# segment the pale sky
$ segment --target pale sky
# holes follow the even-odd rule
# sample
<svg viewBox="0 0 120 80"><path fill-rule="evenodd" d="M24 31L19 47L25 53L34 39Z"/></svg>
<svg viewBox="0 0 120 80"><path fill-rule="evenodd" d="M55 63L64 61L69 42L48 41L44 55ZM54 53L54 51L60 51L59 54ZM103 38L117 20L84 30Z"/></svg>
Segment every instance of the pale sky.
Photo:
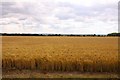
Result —
<svg viewBox="0 0 120 80"><path fill-rule="evenodd" d="M42 33L69 34L107 34L113 32L118 32L118 1L120 0L3 0L1 1L0 2L0 32L13 33Z"/></svg>

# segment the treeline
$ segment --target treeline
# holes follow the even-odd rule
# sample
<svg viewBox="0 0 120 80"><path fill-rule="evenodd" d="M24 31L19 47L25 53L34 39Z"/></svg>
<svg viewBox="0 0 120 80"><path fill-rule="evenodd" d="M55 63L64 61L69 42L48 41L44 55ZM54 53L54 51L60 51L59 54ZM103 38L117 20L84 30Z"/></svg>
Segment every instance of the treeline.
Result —
<svg viewBox="0 0 120 80"><path fill-rule="evenodd" d="M95 36L99 37L112 36L120 36L120 33L111 33L106 35L102 35L92 34L34 34L20 33L0 33L0 36L80 36L84 37L89 36L95 37Z"/></svg>
<svg viewBox="0 0 120 80"><path fill-rule="evenodd" d="M107 34L107 36L120 36L120 33L109 33L111 34Z"/></svg>

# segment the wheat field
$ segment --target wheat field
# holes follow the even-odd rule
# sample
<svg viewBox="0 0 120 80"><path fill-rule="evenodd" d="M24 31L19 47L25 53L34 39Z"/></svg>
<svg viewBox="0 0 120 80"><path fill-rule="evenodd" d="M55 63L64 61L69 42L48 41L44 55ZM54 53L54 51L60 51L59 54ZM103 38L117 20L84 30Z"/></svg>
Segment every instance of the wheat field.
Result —
<svg viewBox="0 0 120 80"><path fill-rule="evenodd" d="M3 36L2 39L2 66L3 70L14 70L12 69L21 70L34 70L52 72L52 71L55 72L59 71L62 72L76 72L74 71L81 72L116 72L119 70L118 65L118 38L116 37L69 37L61 36L57 37L41 36Z"/></svg>

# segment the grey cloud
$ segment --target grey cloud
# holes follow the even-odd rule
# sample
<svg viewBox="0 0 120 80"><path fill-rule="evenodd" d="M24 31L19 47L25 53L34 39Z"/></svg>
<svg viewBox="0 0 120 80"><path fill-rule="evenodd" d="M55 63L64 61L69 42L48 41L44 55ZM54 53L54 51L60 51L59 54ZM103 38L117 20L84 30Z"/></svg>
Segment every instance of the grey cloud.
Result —
<svg viewBox="0 0 120 80"><path fill-rule="evenodd" d="M20 4L22 7L18 7L20 6L15 2L3 2L1 3L2 7L1 10L2 8L2 16L4 16L8 15L12 13L19 14L23 14L27 15L31 14L31 10L29 8L33 6L27 5L29 3L24 3L24 2Z"/></svg>
<svg viewBox="0 0 120 80"><path fill-rule="evenodd" d="M25 3L20 3L10 2L12 3L6 2L8 3L4 2L6 3L2 3L2 16L5 16L2 18L8 18L10 19L12 17L16 18L18 21L9 21L4 24L5 23L1 23L4 25L15 24L21 26L22 28L21 30L27 31L26 30L31 28L35 33L35 31L40 32L44 32L46 28L48 29L48 28L52 31L53 29L53 32L61 32L66 33L64 32L71 33L69 32L73 33L86 32L87 30L90 32L92 32L93 31L89 28L94 28L92 27L93 25L96 30L95 25L97 24L96 28L99 25L101 25L100 21L105 22L101 24L104 26L106 24L110 24L110 22L112 27L115 23L117 19L117 5L115 4L105 4L107 5L97 4L93 6L89 7L88 7L81 5L77 5L65 2L59 3L55 3L55 4L51 2L39 2L33 3L29 2ZM74 20L70 22L69 20ZM47 27L45 28L45 26L49 26ZM114 23L112 23L113 21ZM102 28L101 29L102 31Z"/></svg>
<svg viewBox="0 0 120 80"><path fill-rule="evenodd" d="M55 16L61 20L62 20L74 19L75 15L74 17L74 13L68 13L70 14L66 13L68 14L62 13L58 14Z"/></svg>
<svg viewBox="0 0 120 80"><path fill-rule="evenodd" d="M11 6L15 5L15 2L3 2L1 3L2 7L1 10L2 8L2 16L6 15L10 13L14 13L12 12L16 13L17 11L18 10L14 7Z"/></svg>

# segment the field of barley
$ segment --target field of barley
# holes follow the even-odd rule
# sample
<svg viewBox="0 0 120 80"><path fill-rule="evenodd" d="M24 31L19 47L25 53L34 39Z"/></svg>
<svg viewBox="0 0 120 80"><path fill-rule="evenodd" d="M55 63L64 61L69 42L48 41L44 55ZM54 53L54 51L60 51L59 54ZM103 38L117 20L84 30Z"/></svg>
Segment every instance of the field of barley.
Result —
<svg viewBox="0 0 120 80"><path fill-rule="evenodd" d="M105 72L110 73L117 73L118 69L119 71L118 64L118 38L116 37L71 37L63 36L55 37L45 36L3 36L2 39L2 64L3 74L5 71L14 70L35 70L46 73L49 72L78 72L82 73L86 72L95 73L101 73Z"/></svg>

